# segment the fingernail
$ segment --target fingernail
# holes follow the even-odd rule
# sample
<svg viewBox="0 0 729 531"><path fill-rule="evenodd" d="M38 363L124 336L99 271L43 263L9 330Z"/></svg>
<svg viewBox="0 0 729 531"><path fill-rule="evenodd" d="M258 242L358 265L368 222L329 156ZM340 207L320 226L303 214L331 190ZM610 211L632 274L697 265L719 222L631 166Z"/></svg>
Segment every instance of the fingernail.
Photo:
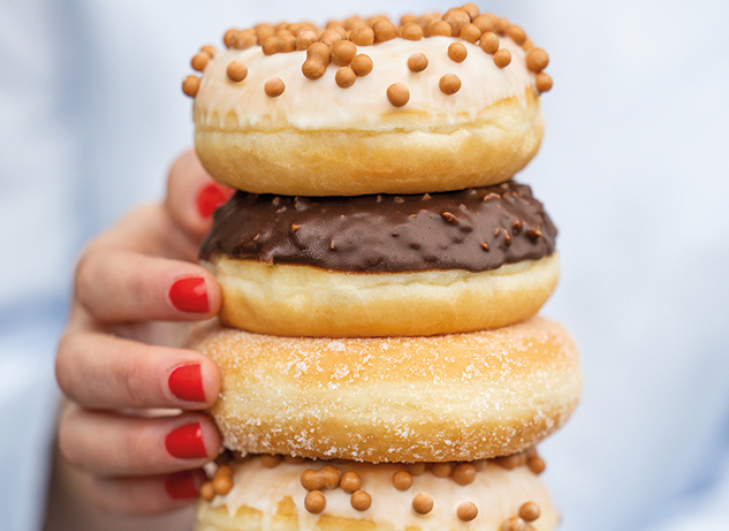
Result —
<svg viewBox="0 0 729 531"><path fill-rule="evenodd" d="M210 218L217 208L227 202L233 194L233 190L218 183L209 183L200 190L197 197L197 206L199 214L204 218Z"/></svg>
<svg viewBox="0 0 729 531"><path fill-rule="evenodd" d="M198 496L198 490L194 481L193 471L189 470L169 474L165 482L165 487L170 497L174 499L186 499L193 498Z"/></svg>
<svg viewBox="0 0 729 531"><path fill-rule="evenodd" d="M205 313L209 311L209 305L205 280L199 277L191 277L178 280L172 286L169 291L169 296L172 303L178 310L188 313Z"/></svg>
<svg viewBox="0 0 729 531"><path fill-rule="evenodd" d="M173 457L185 459L200 458L207 457L207 452L204 444L202 431L200 423L185 425L177 428L168 434L165 440L165 445L168 452Z"/></svg>
<svg viewBox="0 0 729 531"><path fill-rule="evenodd" d="M182 400L193 402L205 402L205 395L203 387L201 372L201 368L199 364L193 365L184 365L176 368L170 375L168 381L169 388L173 395Z"/></svg>

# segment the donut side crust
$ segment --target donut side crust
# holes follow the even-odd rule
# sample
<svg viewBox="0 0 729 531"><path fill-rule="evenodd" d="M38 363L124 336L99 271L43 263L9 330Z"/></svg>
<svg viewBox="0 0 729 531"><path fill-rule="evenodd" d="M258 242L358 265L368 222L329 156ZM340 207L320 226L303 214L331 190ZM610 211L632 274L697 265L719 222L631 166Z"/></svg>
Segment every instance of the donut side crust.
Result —
<svg viewBox="0 0 729 531"><path fill-rule="evenodd" d="M229 449L255 453L271 453L317 458L339 458L369 462L436 462L480 459L512 454L530 448L560 427L576 407L582 385L582 375L576 346L564 327L536 316L522 323L489 331L415 338L290 338L255 334L211 324L193 347L213 358L222 372L222 393L211 412L223 435L223 445Z"/></svg>
<svg viewBox="0 0 729 531"><path fill-rule="evenodd" d="M223 303L220 318L225 325L257 333L288 336L329 337L426 336L491 329L519 322L537 313L555 288L559 274L559 261L557 253L537 260L526 260L483 272L471 272L463 270L440 270L405 273L364 274L329 271L309 266L280 264L270 265L255 260L235 260L219 256L206 266L216 275L222 289Z"/></svg>
<svg viewBox="0 0 729 531"><path fill-rule="evenodd" d="M195 135L197 153L206 169L214 179L230 187L254 193L313 196L345 196L381 193L402 194L449 191L495 184L508 180L531 160L538 150L542 139L544 124L539 107L539 99L532 89L527 89L525 104L515 97L504 99L485 109L473 123L450 126L417 128L424 118L415 112L412 117L413 130L405 129L378 131L354 130L304 130L292 128L266 129L236 129L237 118L230 115L230 126L221 129L198 126Z"/></svg>

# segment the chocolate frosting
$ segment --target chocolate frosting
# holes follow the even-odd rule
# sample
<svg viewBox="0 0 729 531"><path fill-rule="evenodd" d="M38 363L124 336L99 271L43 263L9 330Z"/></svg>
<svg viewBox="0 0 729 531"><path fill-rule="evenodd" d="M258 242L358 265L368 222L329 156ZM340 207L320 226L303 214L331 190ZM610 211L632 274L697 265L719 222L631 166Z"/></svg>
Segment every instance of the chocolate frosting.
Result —
<svg viewBox="0 0 729 531"><path fill-rule="evenodd" d="M272 264L298 264L345 272L406 272L445 269L462 269L479 272L528 259L538 259L553 253L557 231L538 200L534 199L529 186L512 182L455 192L412 195L376 195L349 197L294 197L252 194L238 191L229 202L215 212L213 227L201 247L200 259L209 260L218 253L237 259L250 259Z"/></svg>

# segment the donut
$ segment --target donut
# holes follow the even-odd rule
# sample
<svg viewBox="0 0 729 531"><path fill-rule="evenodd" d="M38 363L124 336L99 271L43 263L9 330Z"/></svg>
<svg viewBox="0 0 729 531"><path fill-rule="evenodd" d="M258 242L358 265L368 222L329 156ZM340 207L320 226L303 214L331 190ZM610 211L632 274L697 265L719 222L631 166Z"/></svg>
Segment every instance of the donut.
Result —
<svg viewBox="0 0 729 531"><path fill-rule="evenodd" d="M489 461L441 464L442 471L430 466L417 470L402 464L371 464L347 462L287 462L276 456L255 456L240 462L230 463L219 468L214 481L202 488L209 491L209 500L199 501L196 531L236 531L282 529L293 531L345 530L380 531L415 529L422 531L488 531L518 529L517 524L525 531L527 521L535 531L551 531L557 528L559 516L541 479L528 466L518 466L510 470ZM216 480L225 487L216 495L213 485Z"/></svg>
<svg viewBox="0 0 729 531"><path fill-rule="evenodd" d="M499 185L456 192L395 196L383 194L342 198L311 198L237 193L230 202L216 212L212 229L201 248L200 257L217 276L224 297L220 318L225 325L263 334L323 337L412 336L459 333L495 328L521 321L535 314L553 291L560 270L554 247L556 230L540 202L533 197L529 187L512 181Z"/></svg>
<svg viewBox="0 0 729 531"><path fill-rule="evenodd" d="M576 345L562 326L536 316L524 322L495 330L426 337L332 338L285 337L254 334L212 323L199 331L191 345L217 362L222 374L221 396L210 411L222 434L224 448L250 453L270 453L317 458L337 458L369 462L440 462L481 459L513 454L534 446L566 422L577 403L583 380Z"/></svg>
<svg viewBox="0 0 729 531"><path fill-rule="evenodd" d="M194 99L195 142L199 158L213 178L233 188L255 193L312 196L347 196L379 193L408 194L456 190L505 182L528 163L539 149L544 127L538 95L552 86L550 77L542 71L549 59L544 51L535 47L520 28L495 17L485 15L472 19L459 13L442 21L426 18L397 27L383 17L369 25L363 21L329 22L327 31L305 24L259 25L256 29L230 31L226 34L227 50L218 52L208 47L193 58L193 67L201 71L201 77L189 76L182 89Z"/></svg>

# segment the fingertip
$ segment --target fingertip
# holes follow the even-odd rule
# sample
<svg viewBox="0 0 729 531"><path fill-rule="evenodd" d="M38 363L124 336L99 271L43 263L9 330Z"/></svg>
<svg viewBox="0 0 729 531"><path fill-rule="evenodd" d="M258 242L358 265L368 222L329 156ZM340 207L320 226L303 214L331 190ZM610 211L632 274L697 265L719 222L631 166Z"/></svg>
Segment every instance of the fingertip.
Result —
<svg viewBox="0 0 729 531"><path fill-rule="evenodd" d="M191 266L195 269L190 269L186 274L174 277L168 289L168 298L170 303L177 311L182 313L181 317L188 318L195 320L214 317L219 312L222 300L220 287L214 275L201 266Z"/></svg>
<svg viewBox="0 0 729 531"><path fill-rule="evenodd" d="M173 397L188 404L180 404L185 409L191 410L204 409L213 405L218 398L220 391L221 378L218 366L211 360L198 352L190 351L190 357L172 368L167 378L168 387Z"/></svg>

